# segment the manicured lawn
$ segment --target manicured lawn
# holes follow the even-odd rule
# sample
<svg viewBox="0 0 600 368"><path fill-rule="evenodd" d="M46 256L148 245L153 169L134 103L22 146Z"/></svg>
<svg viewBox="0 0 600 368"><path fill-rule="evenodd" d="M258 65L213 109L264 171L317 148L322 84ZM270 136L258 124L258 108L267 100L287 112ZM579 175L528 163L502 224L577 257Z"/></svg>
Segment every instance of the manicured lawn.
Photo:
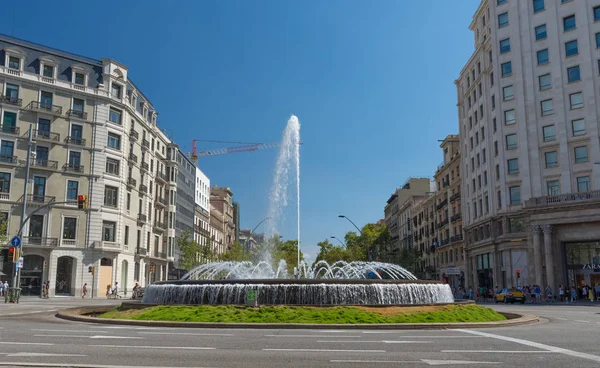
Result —
<svg viewBox="0 0 600 368"><path fill-rule="evenodd" d="M119 307L100 316L99 318L164 321L201 322L272 323L306 323L339 324L401 323L469 322L484 322L506 320L504 316L489 308L475 305L448 305L446 306L399 307L390 307L374 308L351 306L321 307L267 306L256 308L241 306L158 306L137 310L125 310Z"/></svg>

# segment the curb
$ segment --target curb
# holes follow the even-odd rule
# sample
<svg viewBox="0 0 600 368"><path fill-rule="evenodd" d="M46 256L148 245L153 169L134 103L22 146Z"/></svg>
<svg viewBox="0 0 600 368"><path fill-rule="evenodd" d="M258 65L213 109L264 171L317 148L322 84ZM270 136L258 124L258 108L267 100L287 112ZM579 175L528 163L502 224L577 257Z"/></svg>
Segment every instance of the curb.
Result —
<svg viewBox="0 0 600 368"><path fill-rule="evenodd" d="M506 321L486 322L452 323L426 323L404 324L305 324L275 323L271 324L263 323L224 323L200 322L145 321L114 319L101 319L88 315L107 312L115 306L98 306L96 307L82 307L59 310L56 316L59 318L72 321L113 325L124 325L154 327L210 328L227 329L346 329L351 330L355 329L372 330L437 330L471 328L484 328L517 326L539 322L539 317L534 315L524 315L515 313L497 312L507 317Z"/></svg>

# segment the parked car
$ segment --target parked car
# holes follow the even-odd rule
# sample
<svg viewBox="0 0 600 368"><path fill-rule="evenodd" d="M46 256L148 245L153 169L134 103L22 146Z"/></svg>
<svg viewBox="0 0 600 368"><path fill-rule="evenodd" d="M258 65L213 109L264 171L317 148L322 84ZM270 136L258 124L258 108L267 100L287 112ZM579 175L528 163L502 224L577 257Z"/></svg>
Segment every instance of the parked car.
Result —
<svg viewBox="0 0 600 368"><path fill-rule="evenodd" d="M495 299L496 303L502 302L514 304L515 302L519 302L524 305L526 298L525 293L518 289L512 288L510 289L504 289L496 295Z"/></svg>

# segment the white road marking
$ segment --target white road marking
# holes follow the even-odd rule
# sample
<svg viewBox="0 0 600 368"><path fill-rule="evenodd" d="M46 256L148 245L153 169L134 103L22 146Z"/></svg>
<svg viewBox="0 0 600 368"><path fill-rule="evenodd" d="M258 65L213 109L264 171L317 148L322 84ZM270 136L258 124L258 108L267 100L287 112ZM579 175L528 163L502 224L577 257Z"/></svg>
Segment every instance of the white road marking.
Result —
<svg viewBox="0 0 600 368"><path fill-rule="evenodd" d="M97 335L93 336L81 335L65 335L43 334L36 334L38 335L34 335L34 337L52 337L73 338L79 338L100 339L143 339L143 337L137 337L139 336L134 337L124 336L115 336Z"/></svg>
<svg viewBox="0 0 600 368"><path fill-rule="evenodd" d="M331 363L362 363L360 364L369 363L373 364L376 363L386 363L390 364L394 363L401 364L423 364L423 362L421 361L400 361L378 360L330 360Z"/></svg>
<svg viewBox="0 0 600 368"><path fill-rule="evenodd" d="M500 362L496 362L474 361L452 360L431 360L423 359L422 361L427 364L432 366L447 365L468 365L475 364L479 365L490 364L503 364Z"/></svg>
<svg viewBox="0 0 600 368"><path fill-rule="evenodd" d="M564 321L568 321L566 320L568 319L564 318L555 317L555 319Z"/></svg>
<svg viewBox="0 0 600 368"><path fill-rule="evenodd" d="M533 354L542 353L542 354L549 353L556 353L552 351L542 350L537 350L521 351L517 350L513 351L501 350L442 350L439 352L446 353L492 353L515 354L530 354L535 353Z"/></svg>
<svg viewBox="0 0 600 368"><path fill-rule="evenodd" d="M11 353L6 355L9 357L85 357L88 355L76 354L63 354L45 353L25 352L22 352L18 353Z"/></svg>
<svg viewBox="0 0 600 368"><path fill-rule="evenodd" d="M276 335L272 334L274 335L265 335L265 337L282 337L301 338L359 338L362 336L342 336L322 335Z"/></svg>
<svg viewBox="0 0 600 368"><path fill-rule="evenodd" d="M86 345L89 347L93 347L116 348L139 349L162 349L185 350L216 350L216 348L210 347L192 347L170 346L133 346L111 345Z"/></svg>
<svg viewBox="0 0 600 368"><path fill-rule="evenodd" d="M64 368L66 364L58 363L51 363L15 362L0 362L0 366L21 367L39 367L48 368L53 367L60 368ZM79 368L140 368L140 366L111 365L85 364L78 363L75 365ZM146 368L174 368L171 366L167 367L163 366L149 366ZM209 367L177 367L180 368L211 368Z"/></svg>
<svg viewBox="0 0 600 368"><path fill-rule="evenodd" d="M175 335L196 336L228 336L230 337L235 335L233 334L224 334L204 333L191 333L171 332L136 332L139 334L160 335Z"/></svg>
<svg viewBox="0 0 600 368"><path fill-rule="evenodd" d="M358 353L384 353L387 351L383 350L349 350L329 349L261 349L264 351L275 351L298 352L337 352Z"/></svg>
<svg viewBox="0 0 600 368"><path fill-rule="evenodd" d="M353 340L319 340L316 342L321 343L375 343L398 344L426 344L433 343L430 341L403 341L397 340L397 341L375 340L367 341L359 340L361 341Z"/></svg>
<svg viewBox="0 0 600 368"><path fill-rule="evenodd" d="M389 364L393 363L400 364L426 364L431 366L448 365L468 365L501 364L503 363L498 362L492 362L474 361L452 360L431 360L424 359L417 361L400 361L378 360L330 360L331 363L355 363L364 364L385 363Z"/></svg>
<svg viewBox="0 0 600 368"><path fill-rule="evenodd" d="M512 342L545 350L570 356L576 357L593 361L600 363L600 356L584 353L562 348L552 346L531 341L520 339L499 335L477 331L470 330L456 329L459 331L476 335L481 336Z"/></svg>
<svg viewBox="0 0 600 368"><path fill-rule="evenodd" d="M59 329L30 329L31 331L46 332L65 332L67 333L71 332L76 333L76 332L85 333L85 332L96 333L107 332L105 331L97 331L81 330L77 330Z"/></svg>
<svg viewBox="0 0 600 368"><path fill-rule="evenodd" d="M46 346L52 346L55 344L49 343L39 343L21 342L4 341L0 341L0 344L13 345L27 345Z"/></svg>
<svg viewBox="0 0 600 368"><path fill-rule="evenodd" d="M589 321L583 320L575 320L575 322L585 323L589 323Z"/></svg>

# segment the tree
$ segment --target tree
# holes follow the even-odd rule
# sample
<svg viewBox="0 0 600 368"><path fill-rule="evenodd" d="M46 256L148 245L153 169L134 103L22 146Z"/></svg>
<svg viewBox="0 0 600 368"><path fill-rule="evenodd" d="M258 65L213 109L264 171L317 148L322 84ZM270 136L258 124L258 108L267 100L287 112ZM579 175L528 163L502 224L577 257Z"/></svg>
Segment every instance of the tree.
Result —
<svg viewBox="0 0 600 368"><path fill-rule="evenodd" d="M207 263L212 261L213 257L212 242L210 238L207 238L205 244L201 246L201 250L200 253L202 261L206 262Z"/></svg>
<svg viewBox="0 0 600 368"><path fill-rule="evenodd" d="M179 259L179 268L187 271L191 270L200 264L199 257L202 250L199 244L190 238L190 233L186 231L186 232L179 236L176 241L176 245L178 246L180 252Z"/></svg>
<svg viewBox="0 0 600 368"><path fill-rule="evenodd" d="M224 261L240 261L249 260L251 255L245 254L242 245L238 242L234 242L231 248L224 253L219 256L219 260Z"/></svg>
<svg viewBox="0 0 600 368"><path fill-rule="evenodd" d="M325 261L330 265L338 261L344 260L345 261L350 261L351 258L349 253L346 248L340 245L335 245L329 242L329 240L325 240L316 244L320 247L320 251L317 256L313 265L320 261Z"/></svg>
<svg viewBox="0 0 600 368"><path fill-rule="evenodd" d="M398 264L410 272L414 274L417 272L418 262L421 258L422 254L417 248L405 248L400 251L399 255Z"/></svg>
<svg viewBox="0 0 600 368"><path fill-rule="evenodd" d="M289 240L282 242L277 238L275 246L272 252L272 260L278 263L282 259L286 261L287 269L288 273L291 274L293 273L293 269L297 266L298 258L298 240ZM304 255L300 250L300 261L304 261ZM272 265L274 270L278 268L278 264Z"/></svg>

